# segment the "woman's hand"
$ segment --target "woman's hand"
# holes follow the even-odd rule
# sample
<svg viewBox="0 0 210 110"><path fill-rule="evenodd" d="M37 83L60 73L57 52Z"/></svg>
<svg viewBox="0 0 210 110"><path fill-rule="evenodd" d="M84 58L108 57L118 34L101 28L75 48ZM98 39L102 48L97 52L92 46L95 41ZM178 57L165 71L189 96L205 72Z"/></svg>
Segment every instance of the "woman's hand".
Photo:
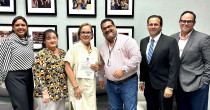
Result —
<svg viewBox="0 0 210 110"><path fill-rule="evenodd" d="M95 64L91 64L90 68L96 72L100 69L100 66Z"/></svg>
<svg viewBox="0 0 210 110"><path fill-rule="evenodd" d="M82 98L82 93L81 89L77 86L77 88L74 88L74 95L78 101L79 100Z"/></svg>
<svg viewBox="0 0 210 110"><path fill-rule="evenodd" d="M45 91L42 91L43 99L43 103L48 103L50 101L50 97L47 90L43 90Z"/></svg>

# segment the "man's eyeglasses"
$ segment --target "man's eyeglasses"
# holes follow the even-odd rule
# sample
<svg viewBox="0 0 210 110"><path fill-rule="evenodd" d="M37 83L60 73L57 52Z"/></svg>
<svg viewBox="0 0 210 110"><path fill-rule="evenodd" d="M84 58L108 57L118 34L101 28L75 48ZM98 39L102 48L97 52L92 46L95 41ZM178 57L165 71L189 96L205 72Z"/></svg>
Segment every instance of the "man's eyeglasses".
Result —
<svg viewBox="0 0 210 110"><path fill-rule="evenodd" d="M85 35L86 34L87 35L91 35L93 33L91 32L87 32L81 31L80 34Z"/></svg>
<svg viewBox="0 0 210 110"><path fill-rule="evenodd" d="M185 24L185 23L189 24L194 23L194 20L180 20L181 23Z"/></svg>
<svg viewBox="0 0 210 110"><path fill-rule="evenodd" d="M114 25L108 25L108 26L101 29L104 31L107 29L112 27Z"/></svg>

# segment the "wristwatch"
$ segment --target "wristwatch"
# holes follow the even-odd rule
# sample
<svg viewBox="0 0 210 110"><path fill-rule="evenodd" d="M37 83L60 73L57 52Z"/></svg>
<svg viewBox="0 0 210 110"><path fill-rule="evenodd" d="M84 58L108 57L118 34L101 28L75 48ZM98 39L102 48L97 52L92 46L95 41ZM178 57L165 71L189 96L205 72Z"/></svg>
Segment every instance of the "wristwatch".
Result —
<svg viewBox="0 0 210 110"><path fill-rule="evenodd" d="M125 74L126 74L126 70L122 68L122 73Z"/></svg>

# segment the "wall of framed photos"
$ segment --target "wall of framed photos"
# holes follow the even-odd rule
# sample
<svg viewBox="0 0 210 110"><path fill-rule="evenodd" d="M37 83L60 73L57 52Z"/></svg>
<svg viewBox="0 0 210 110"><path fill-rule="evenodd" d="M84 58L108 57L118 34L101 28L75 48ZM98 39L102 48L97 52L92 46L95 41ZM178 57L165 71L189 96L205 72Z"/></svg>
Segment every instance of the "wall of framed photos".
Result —
<svg viewBox="0 0 210 110"><path fill-rule="evenodd" d="M210 1L206 0L189 0L185 2L181 0L172 1L170 0L163 0L159 1L151 0L134 0L134 13L133 17L111 17L114 21L117 26L134 26L134 38L139 45L140 40L148 35L146 24L147 17L153 14L157 14L163 16L163 33L169 35L179 31L179 26L178 21L181 13L186 10L191 10L195 12L197 16L197 22L194 28L205 33L210 34L209 27L207 24L210 24L210 16L207 11L210 10L210 8L208 5ZM16 14L0 14L0 24L11 24L14 17L19 15L24 16L27 20L29 24L34 25L57 25L57 30L59 37L59 47L67 51L67 34L66 25L79 25L85 22L87 22L95 26L96 26L96 46L98 47L104 39L103 35L100 28L100 24L101 20L105 18L105 9L106 9L104 0L96 0L96 16L89 17L85 16L67 16L67 0L56 0L57 8L57 15L26 15L26 0L16 0Z"/></svg>

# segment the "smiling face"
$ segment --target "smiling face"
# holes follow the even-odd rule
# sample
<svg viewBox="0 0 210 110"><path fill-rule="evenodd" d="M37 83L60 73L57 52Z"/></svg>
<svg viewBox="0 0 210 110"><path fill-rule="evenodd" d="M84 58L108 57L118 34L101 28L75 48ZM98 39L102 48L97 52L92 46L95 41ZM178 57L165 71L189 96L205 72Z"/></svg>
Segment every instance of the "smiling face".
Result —
<svg viewBox="0 0 210 110"><path fill-rule="evenodd" d="M162 26L160 24L160 19L156 17L152 18L150 18L147 25L148 30L150 34L150 36L154 38L156 36L161 32L162 28Z"/></svg>
<svg viewBox="0 0 210 110"><path fill-rule="evenodd" d="M194 17L191 13L187 13L183 15L180 20L179 23L181 30L181 31L183 34L187 34L192 31L193 28L196 22L195 23Z"/></svg>
<svg viewBox="0 0 210 110"><path fill-rule="evenodd" d="M114 39L116 36L117 35L116 26L111 23L111 21L106 21L108 22L103 23L101 26L103 34L106 40L107 39L108 41L112 41L110 42L114 41Z"/></svg>
<svg viewBox="0 0 210 110"><path fill-rule="evenodd" d="M91 30L91 27L88 25L86 25L82 27L79 35L80 40L86 45L89 45L91 40L93 36L93 34Z"/></svg>
<svg viewBox="0 0 210 110"><path fill-rule="evenodd" d="M44 42L47 48L51 50L55 50L57 48L58 42L58 38L55 33L51 32L53 33L49 33L47 34Z"/></svg>
<svg viewBox="0 0 210 110"><path fill-rule="evenodd" d="M25 37L25 36L27 32L27 25L22 19L18 19L14 24L12 27L14 32L21 38Z"/></svg>

